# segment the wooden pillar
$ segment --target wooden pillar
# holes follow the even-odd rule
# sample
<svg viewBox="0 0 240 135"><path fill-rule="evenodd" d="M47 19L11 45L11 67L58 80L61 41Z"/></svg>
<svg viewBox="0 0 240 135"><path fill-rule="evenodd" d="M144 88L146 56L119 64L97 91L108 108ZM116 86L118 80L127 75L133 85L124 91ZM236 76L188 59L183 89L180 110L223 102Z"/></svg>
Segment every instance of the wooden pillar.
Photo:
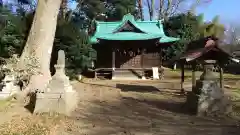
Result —
<svg viewBox="0 0 240 135"><path fill-rule="evenodd" d="M112 80L114 78L115 68L115 61L116 63L115 56L115 48L113 46L112 51Z"/></svg>
<svg viewBox="0 0 240 135"><path fill-rule="evenodd" d="M159 66L160 69L158 70L162 71L160 73L160 77L162 80L164 76L163 63L163 56L161 55L163 55L162 51L162 47L160 46L159 45L160 50L159 54L160 60L160 68Z"/></svg>
<svg viewBox="0 0 240 135"><path fill-rule="evenodd" d="M144 48L142 48L141 51L141 65L142 75L141 75L143 80L144 78L145 80L145 72L143 68L144 60L143 62L144 54Z"/></svg>
<svg viewBox="0 0 240 135"><path fill-rule="evenodd" d="M160 64L162 68L162 60L163 62L162 56L163 58L162 53L162 48L160 46L160 53L159 51L160 60Z"/></svg>
<svg viewBox="0 0 240 135"><path fill-rule="evenodd" d="M184 71L184 64L185 63L181 62L181 92L184 93L184 88L183 87L185 79L184 81L185 78Z"/></svg>
<svg viewBox="0 0 240 135"><path fill-rule="evenodd" d="M115 68L115 48L112 48L112 68Z"/></svg>
<svg viewBox="0 0 240 135"><path fill-rule="evenodd" d="M196 85L196 74L195 76L196 68L196 63L193 63L192 66L192 90L195 89Z"/></svg>
<svg viewBox="0 0 240 135"><path fill-rule="evenodd" d="M223 88L223 69L220 65L220 72L219 70L220 74L220 87Z"/></svg>

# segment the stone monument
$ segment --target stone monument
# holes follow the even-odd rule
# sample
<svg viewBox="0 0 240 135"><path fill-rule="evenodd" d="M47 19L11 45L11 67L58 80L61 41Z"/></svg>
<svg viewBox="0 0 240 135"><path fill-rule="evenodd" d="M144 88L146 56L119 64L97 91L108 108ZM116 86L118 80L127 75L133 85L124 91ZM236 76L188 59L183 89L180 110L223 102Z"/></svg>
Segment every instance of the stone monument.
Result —
<svg viewBox="0 0 240 135"><path fill-rule="evenodd" d="M0 99L5 99L15 94L16 93L20 92L21 91L19 86L15 84L15 80L14 76L10 75L6 75L2 81L1 83L2 87L0 93Z"/></svg>
<svg viewBox="0 0 240 135"><path fill-rule="evenodd" d="M70 83L69 79L70 78L65 75L65 55L64 51L60 50L58 53L58 57L57 64L53 67L55 67L56 71L49 83L47 89L43 92L38 92L36 95L36 102L34 110L34 113L49 112L56 112L65 114L70 115L71 112L76 108L78 99L78 93L74 90L73 89Z"/></svg>
<svg viewBox="0 0 240 135"><path fill-rule="evenodd" d="M213 71L213 67L216 62L215 60L205 60L203 64L204 64L204 71L200 78L197 82L196 87L188 96L187 99L187 105L191 111L195 113L199 116L210 116L208 115L215 116L222 115L230 112L231 111L231 107L230 102L226 96L224 95L224 91L221 87L220 89L219 79L220 78L216 77Z"/></svg>

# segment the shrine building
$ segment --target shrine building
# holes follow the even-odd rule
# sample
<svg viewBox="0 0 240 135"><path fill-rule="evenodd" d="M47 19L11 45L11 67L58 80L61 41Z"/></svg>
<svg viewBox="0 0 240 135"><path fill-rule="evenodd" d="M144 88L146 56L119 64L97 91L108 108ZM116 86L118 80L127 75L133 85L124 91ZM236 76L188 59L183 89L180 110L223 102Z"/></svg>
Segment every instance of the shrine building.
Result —
<svg viewBox="0 0 240 135"><path fill-rule="evenodd" d="M113 79L159 79L159 72L162 70L158 70L162 67L162 48L170 46L174 42L179 40L178 38L170 37L166 36L163 29L163 25L161 20L147 21L136 21L131 14L126 14L121 21L111 22L106 22L94 21L94 27L91 28L91 36L90 41L97 53L97 59L94 65L96 74L94 76L107 75Z"/></svg>

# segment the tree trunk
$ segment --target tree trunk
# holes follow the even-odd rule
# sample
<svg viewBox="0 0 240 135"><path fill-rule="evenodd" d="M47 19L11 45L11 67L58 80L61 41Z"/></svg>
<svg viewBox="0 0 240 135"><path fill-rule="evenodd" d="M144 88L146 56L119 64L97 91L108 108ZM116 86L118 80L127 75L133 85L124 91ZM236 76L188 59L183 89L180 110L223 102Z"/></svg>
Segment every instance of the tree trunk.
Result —
<svg viewBox="0 0 240 135"><path fill-rule="evenodd" d="M0 0L0 7L4 6L3 5L3 0Z"/></svg>
<svg viewBox="0 0 240 135"><path fill-rule="evenodd" d="M62 18L65 19L66 19L67 11L67 6L68 0L62 0L62 2L60 8L60 13Z"/></svg>
<svg viewBox="0 0 240 135"><path fill-rule="evenodd" d="M160 0L159 3L159 8L158 19L160 20L164 18L164 0Z"/></svg>
<svg viewBox="0 0 240 135"><path fill-rule="evenodd" d="M20 59L20 63L21 67L25 67L26 65L26 60L29 60L29 58L34 57L38 60L40 73L47 78L50 78L50 60L55 34L57 22L57 18L58 16L59 10L62 0L38 0L37 8L34 17L32 25L27 41Z"/></svg>
<svg viewBox="0 0 240 135"><path fill-rule="evenodd" d="M143 22L144 18L143 13L143 7L142 0L138 0L137 2L138 6L139 10L138 8L139 12L138 10L140 18Z"/></svg>
<svg viewBox="0 0 240 135"><path fill-rule="evenodd" d="M154 4L155 0L147 0L147 4L149 13L149 17L150 21L152 21L154 16Z"/></svg>
<svg viewBox="0 0 240 135"><path fill-rule="evenodd" d="M55 34L57 22L57 19L61 2L63 0L38 0L37 8L34 17L27 41L23 51L20 59L19 66L22 68L26 67L29 62L28 61L32 62L33 64L33 59L30 58L36 58L38 65L39 66L37 70L40 71L40 76L39 74L31 76L28 86L23 90L23 93L20 93L19 98L19 102L23 101L28 97L29 93L37 91L43 91L45 90L48 83L51 78L50 69L50 61L52 50Z"/></svg>

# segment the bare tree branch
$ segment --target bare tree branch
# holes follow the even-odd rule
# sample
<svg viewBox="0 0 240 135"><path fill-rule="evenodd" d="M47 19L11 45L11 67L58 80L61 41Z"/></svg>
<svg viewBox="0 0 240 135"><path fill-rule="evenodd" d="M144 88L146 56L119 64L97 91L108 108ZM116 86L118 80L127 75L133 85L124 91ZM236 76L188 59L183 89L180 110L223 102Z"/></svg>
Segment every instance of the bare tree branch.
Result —
<svg viewBox="0 0 240 135"><path fill-rule="evenodd" d="M158 17L158 19L167 19L168 17L173 15L179 12L183 12L187 11L190 12L194 12L195 8L203 4L205 4L211 2L211 0L146 0L144 1L143 1L145 5L148 9L150 17L151 20L154 15L154 11L157 11L155 12ZM185 5L189 3L191 3L191 5ZM180 11L183 9L185 9L184 11ZM155 4L155 8L154 6L153 4Z"/></svg>

